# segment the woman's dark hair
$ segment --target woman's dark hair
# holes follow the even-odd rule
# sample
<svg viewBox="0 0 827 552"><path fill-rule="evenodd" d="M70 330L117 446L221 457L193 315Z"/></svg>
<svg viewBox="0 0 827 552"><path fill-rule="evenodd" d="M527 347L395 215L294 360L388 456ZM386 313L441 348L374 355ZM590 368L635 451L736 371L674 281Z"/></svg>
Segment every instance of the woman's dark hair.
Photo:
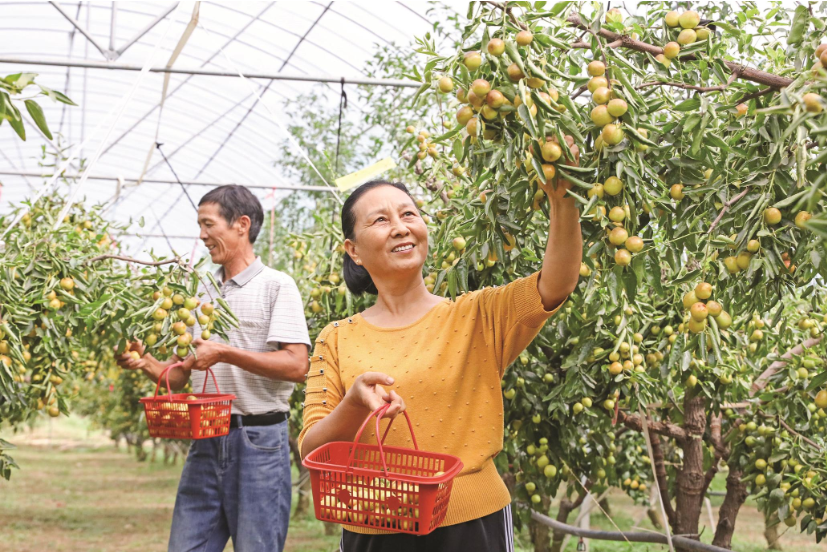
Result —
<svg viewBox="0 0 827 552"><path fill-rule="evenodd" d="M383 186L390 186L398 189L411 197L410 193L404 184L382 180L375 180L364 184L355 189L346 200L342 208L341 217L342 231L345 239L354 240L354 229L356 221L355 205L364 194L373 189ZM376 295L378 291L368 271L363 267L355 263L349 254L345 253L343 263L343 276L348 289L355 295L361 295L365 293Z"/></svg>
<svg viewBox="0 0 827 552"><path fill-rule="evenodd" d="M250 243L254 243L263 223L264 216L261 204L256 196L252 194L250 190L240 185L224 185L213 190L204 195L199 202L199 206L208 203L216 203L219 207L220 215L231 225L242 216L248 216L251 222L248 236Z"/></svg>

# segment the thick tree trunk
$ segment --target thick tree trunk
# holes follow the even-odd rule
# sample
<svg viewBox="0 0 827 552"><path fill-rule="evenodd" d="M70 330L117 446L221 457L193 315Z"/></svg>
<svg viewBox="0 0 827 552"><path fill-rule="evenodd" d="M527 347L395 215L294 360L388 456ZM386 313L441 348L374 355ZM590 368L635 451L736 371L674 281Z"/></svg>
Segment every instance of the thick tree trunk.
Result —
<svg viewBox="0 0 827 552"><path fill-rule="evenodd" d="M731 546L731 541L735 526L736 519L741 506L747 498L747 493L746 484L741 482L742 472L731 467L730 472L727 478L727 493L719 511L719 519L712 544L720 547L729 549Z"/></svg>
<svg viewBox="0 0 827 552"><path fill-rule="evenodd" d="M534 546L534 552L549 552L549 527L532 519L529 522L529 531L532 542ZM541 512L547 514L550 507L550 497L544 496L541 503Z"/></svg>
<svg viewBox="0 0 827 552"><path fill-rule="evenodd" d="M704 447L703 436L706 425L705 400L703 396L690 396L688 393L684 400L684 428L688 437L682 442L683 458L683 465L677 475L676 484L677 489L676 498L674 533L688 535L697 535L699 528L699 519L703 502L704 474L703 465Z"/></svg>
<svg viewBox="0 0 827 552"><path fill-rule="evenodd" d="M560 503L556 519L558 522L567 523L570 513L576 508L575 503L570 501L566 498L563 498ZM558 531L554 531L550 552L561 552L561 548L565 537L564 533Z"/></svg>
<svg viewBox="0 0 827 552"><path fill-rule="evenodd" d="M774 511L771 515L765 518L765 526L764 535L768 544L768 549L773 550L783 550L779 540L778 530L779 522L777 511Z"/></svg>
<svg viewBox="0 0 827 552"><path fill-rule="evenodd" d="M296 438L290 437L289 442L294 464L298 467L300 480L304 477L304 482L297 488L298 494L297 504L293 514L293 519L299 519L306 516L310 503L310 496L311 490L309 477L304 476L307 471L301 462L301 457Z"/></svg>
<svg viewBox="0 0 827 552"><path fill-rule="evenodd" d="M579 495L577 499L573 502L565 498L561 499L556 520L562 523L567 523L570 513L582 505L587 493L584 492ZM563 532L554 531L550 552L560 552L566 536ZM592 486L592 481L586 481L585 487L588 491Z"/></svg>

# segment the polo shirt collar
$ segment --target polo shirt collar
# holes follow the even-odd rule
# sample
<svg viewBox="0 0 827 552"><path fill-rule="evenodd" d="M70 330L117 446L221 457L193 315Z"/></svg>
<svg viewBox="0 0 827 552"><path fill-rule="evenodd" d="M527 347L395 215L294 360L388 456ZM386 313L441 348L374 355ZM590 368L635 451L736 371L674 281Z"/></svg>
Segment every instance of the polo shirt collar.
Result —
<svg viewBox="0 0 827 552"><path fill-rule="evenodd" d="M264 266L260 257L256 257L256 259L245 269L243 271L232 278L230 280L240 287L244 286L263 270ZM225 284L224 279L224 268L222 267L216 271L215 276L218 282Z"/></svg>

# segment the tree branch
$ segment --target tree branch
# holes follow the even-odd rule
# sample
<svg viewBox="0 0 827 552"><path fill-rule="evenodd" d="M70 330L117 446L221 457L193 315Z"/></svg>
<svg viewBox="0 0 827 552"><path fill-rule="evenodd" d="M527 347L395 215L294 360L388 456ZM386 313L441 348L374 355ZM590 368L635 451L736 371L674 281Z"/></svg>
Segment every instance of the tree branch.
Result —
<svg viewBox="0 0 827 552"><path fill-rule="evenodd" d="M607 57L602 43L598 35L592 30L588 28L588 31L594 38L597 43L601 53L605 69L607 76L606 80L608 89L611 91L612 88L610 74L610 69Z"/></svg>
<svg viewBox="0 0 827 552"><path fill-rule="evenodd" d="M758 392L763 390L766 386L770 378L787 364L786 360L791 359L793 355L799 355L807 348L811 347L821 342L822 336L815 338L810 338L782 355L780 360L773 362L769 366L753 383L750 390L750 396L754 396Z"/></svg>
<svg viewBox="0 0 827 552"><path fill-rule="evenodd" d="M710 425L709 424L711 437L710 440L713 445L717 457L722 458L728 456L730 451L726 446L722 438L722 415L711 416Z"/></svg>
<svg viewBox="0 0 827 552"><path fill-rule="evenodd" d="M118 260L149 266L160 266L168 264L176 263L182 266L185 266L180 256L170 259L159 261L149 262L151 261L144 261L124 256L116 255L106 254L91 258L86 261L90 263L110 259Z"/></svg>
<svg viewBox="0 0 827 552"><path fill-rule="evenodd" d="M574 92L571 94L570 99L574 100L575 99L580 95L587 90L587 86L583 85Z"/></svg>
<svg viewBox="0 0 827 552"><path fill-rule="evenodd" d="M707 92L720 91L725 89L727 85L707 86L705 87L680 83L675 82L654 81L643 83L634 88L641 89L656 86L670 86L684 89L693 90L703 93Z"/></svg>
<svg viewBox="0 0 827 552"><path fill-rule="evenodd" d="M717 91L724 91L737 77L740 71L736 70L733 70L726 84L711 86L699 86L688 84L673 82L659 81L655 81L643 83L637 86L636 89L640 89L653 86L670 86L684 89L693 90L703 93Z"/></svg>
<svg viewBox="0 0 827 552"><path fill-rule="evenodd" d="M766 85L775 88L781 88L791 85L793 79L746 67L730 61L723 61L732 72L738 71L738 78ZM621 35L605 29L601 29L596 33L610 42L621 40L623 47L655 56L663 53L663 48L634 39L626 35ZM573 14L566 21L571 25L581 29L588 30L588 26L584 24L578 14ZM697 59L694 55L681 56L681 61L689 61Z"/></svg>
<svg viewBox="0 0 827 552"><path fill-rule="evenodd" d="M800 438L805 442L817 450L822 452L825 450L816 443L805 436L801 434L795 430L790 426L779 416L773 416L766 413L762 411L760 411L762 415L766 418L773 418L777 420L780 424L783 427L789 432L794 435Z"/></svg>
<svg viewBox="0 0 827 552"><path fill-rule="evenodd" d="M709 425L711 435L710 440L714 448L714 456L712 464L704 476L703 495L706 495L708 488L718 471L718 464L721 458L729 457L730 451L725 445L721 435L722 433L722 417L719 413L719 415L711 417Z"/></svg>
<svg viewBox="0 0 827 552"><path fill-rule="evenodd" d="M528 28L526 25L519 21L517 19L513 14L511 8L507 6L507 2L500 3L498 2L483 0L482 4L488 4L505 11L508 16L512 22L523 30L527 30Z"/></svg>
<svg viewBox="0 0 827 552"><path fill-rule="evenodd" d="M714 229L718 224L723 217L727 210L735 203L746 195L750 191L750 187L746 187L742 192L735 196L726 203L722 208L720 212L715 219L711 225L707 233L711 234Z"/></svg>
<svg viewBox="0 0 827 552"><path fill-rule="evenodd" d="M647 420L647 426L651 432L669 437L681 442L687 438L687 433L681 426L666 422L651 421ZM639 432L643 431L642 419L637 415L627 415L622 411L618 411L618 422L623 424L629 428Z"/></svg>
<svg viewBox="0 0 827 552"><path fill-rule="evenodd" d="M726 481L726 495L719 511L719 518L712 544L718 546L728 549L731 547L731 540L734 532L735 524L741 506L745 501L748 495L745 483L741 481L742 474L741 470L733 466L731 469Z"/></svg>
<svg viewBox="0 0 827 552"><path fill-rule="evenodd" d="M778 91L776 87L771 86L744 96L739 99L739 103L745 103L751 100L764 95Z"/></svg>
<svg viewBox="0 0 827 552"><path fill-rule="evenodd" d="M664 462L664 458L660 443L660 437L657 435L652 435L652 431L650 431L650 439L653 455L652 461L654 462L656 476L664 509L667 517L668 522L672 527L676 522L676 515L669 495L668 482ZM647 421L647 425L651 428L650 422Z"/></svg>

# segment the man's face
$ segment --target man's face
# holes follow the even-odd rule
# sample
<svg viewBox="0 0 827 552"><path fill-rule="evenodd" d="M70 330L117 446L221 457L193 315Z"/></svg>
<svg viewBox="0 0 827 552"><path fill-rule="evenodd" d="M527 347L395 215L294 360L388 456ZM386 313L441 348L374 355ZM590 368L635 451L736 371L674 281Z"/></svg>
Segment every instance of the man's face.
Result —
<svg viewBox="0 0 827 552"><path fill-rule="evenodd" d="M215 203L206 203L199 206L198 211L198 221L200 229L200 238L208 249L212 261L216 264L223 265L233 258L239 250L245 246L248 241L247 233L249 229L249 220L248 216L242 216L232 224L228 224L227 220L220 214L220 206Z"/></svg>

